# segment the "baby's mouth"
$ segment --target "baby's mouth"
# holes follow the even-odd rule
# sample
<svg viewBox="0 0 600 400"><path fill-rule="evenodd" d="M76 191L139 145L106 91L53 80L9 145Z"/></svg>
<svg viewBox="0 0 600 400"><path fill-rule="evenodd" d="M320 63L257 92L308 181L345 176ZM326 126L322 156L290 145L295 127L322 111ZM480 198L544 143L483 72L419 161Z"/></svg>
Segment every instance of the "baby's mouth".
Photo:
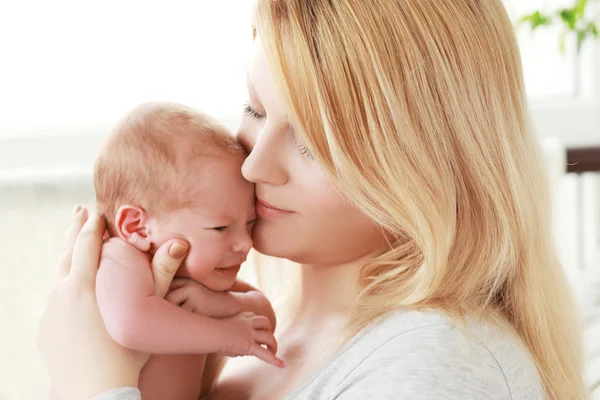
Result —
<svg viewBox="0 0 600 400"><path fill-rule="evenodd" d="M231 266L217 268L216 270L222 274L227 275L235 275L239 272L240 268L240 264L239 264Z"/></svg>
<svg viewBox="0 0 600 400"><path fill-rule="evenodd" d="M220 267L217 269L228 270L238 269L240 268L240 264L235 265L226 267Z"/></svg>

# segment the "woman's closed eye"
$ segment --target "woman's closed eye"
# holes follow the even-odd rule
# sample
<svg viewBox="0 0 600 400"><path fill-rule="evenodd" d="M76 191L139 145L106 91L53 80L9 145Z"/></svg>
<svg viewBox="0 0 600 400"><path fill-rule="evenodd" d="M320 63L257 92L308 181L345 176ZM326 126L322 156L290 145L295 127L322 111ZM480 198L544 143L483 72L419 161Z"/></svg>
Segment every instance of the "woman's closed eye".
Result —
<svg viewBox="0 0 600 400"><path fill-rule="evenodd" d="M300 150L301 154L311 160L314 160L314 157L306 145L303 144L299 144L298 147Z"/></svg>
<svg viewBox="0 0 600 400"><path fill-rule="evenodd" d="M303 156L304 156L310 160L314 160L314 157L308 147L301 141L296 132L293 128L289 130L292 136L296 140L297 146Z"/></svg>
<svg viewBox="0 0 600 400"><path fill-rule="evenodd" d="M267 114L260 112L253 108L250 102L246 102L244 106L244 114L255 120L261 120L265 118ZM314 157L308 148L308 147L301 143L299 143L298 146L302 155L311 160L314 160ZM294 134L292 129L293 136L296 137L295 132Z"/></svg>
<svg viewBox="0 0 600 400"><path fill-rule="evenodd" d="M217 226L219 227L215 227L211 229L219 232L221 232L226 231L228 227L226 226Z"/></svg>
<svg viewBox="0 0 600 400"><path fill-rule="evenodd" d="M250 103L251 102L246 102L244 106L244 114L254 119L259 120L263 119L266 115L263 113L259 112L252 107Z"/></svg>

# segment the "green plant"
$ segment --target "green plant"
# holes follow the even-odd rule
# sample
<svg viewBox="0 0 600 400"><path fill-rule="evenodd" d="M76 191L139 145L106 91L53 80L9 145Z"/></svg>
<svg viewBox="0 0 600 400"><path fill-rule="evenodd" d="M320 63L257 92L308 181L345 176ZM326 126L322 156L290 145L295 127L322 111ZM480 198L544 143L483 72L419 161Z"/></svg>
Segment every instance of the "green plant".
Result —
<svg viewBox="0 0 600 400"><path fill-rule="evenodd" d="M566 40L569 35L575 35L577 42L577 54L580 54L583 43L590 39L597 39L599 36L599 29L595 18L587 18L589 1L587 0L575 0L575 4L572 7L564 8L549 12L538 10L522 17L518 22L518 26L527 25L533 31L542 27L552 26L558 23L563 27L560 39L560 49L563 54L565 51L565 44Z"/></svg>

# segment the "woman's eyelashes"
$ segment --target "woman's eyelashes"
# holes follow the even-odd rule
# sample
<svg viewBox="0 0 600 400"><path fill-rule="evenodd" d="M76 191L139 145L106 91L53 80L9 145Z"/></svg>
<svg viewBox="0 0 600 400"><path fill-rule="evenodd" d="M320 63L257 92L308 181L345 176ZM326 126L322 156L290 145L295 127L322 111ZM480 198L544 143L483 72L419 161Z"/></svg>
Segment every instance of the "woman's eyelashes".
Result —
<svg viewBox="0 0 600 400"><path fill-rule="evenodd" d="M244 114L255 120L261 120L265 118L267 114L259 112L253 108L249 101L244 104ZM314 160L314 157L308 148L308 147L301 143L297 145L302 155L311 160ZM292 134L295 138L296 136L292 129Z"/></svg>
<svg viewBox="0 0 600 400"><path fill-rule="evenodd" d="M290 127L290 132L292 136L296 141L298 147L302 155L311 160L314 160L314 157L308 148L302 141L297 134L295 129L291 128Z"/></svg>
<svg viewBox="0 0 600 400"><path fill-rule="evenodd" d="M300 150L301 154L311 160L314 160L314 157L306 145L302 144L299 144L298 147Z"/></svg>
<svg viewBox="0 0 600 400"><path fill-rule="evenodd" d="M244 106L244 114L254 119L259 120L263 119L266 115L257 111L251 106L250 102L246 102Z"/></svg>

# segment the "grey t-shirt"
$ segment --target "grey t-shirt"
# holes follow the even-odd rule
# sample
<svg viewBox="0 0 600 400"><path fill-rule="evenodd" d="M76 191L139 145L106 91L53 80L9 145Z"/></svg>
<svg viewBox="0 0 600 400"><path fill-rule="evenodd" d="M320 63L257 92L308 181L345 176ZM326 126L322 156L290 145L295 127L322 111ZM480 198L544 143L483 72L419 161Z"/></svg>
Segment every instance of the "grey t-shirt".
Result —
<svg viewBox="0 0 600 400"><path fill-rule="evenodd" d="M489 323L482 323L467 317L466 323L458 322L439 311L399 311L362 331L308 379L299 385L287 396L285 400L300 400L409 399L428 400L432 399L457 400L534 400L546 398L534 362L524 345L508 328ZM140 392L133 388L121 388L96 397L92 400L141 400Z"/></svg>

